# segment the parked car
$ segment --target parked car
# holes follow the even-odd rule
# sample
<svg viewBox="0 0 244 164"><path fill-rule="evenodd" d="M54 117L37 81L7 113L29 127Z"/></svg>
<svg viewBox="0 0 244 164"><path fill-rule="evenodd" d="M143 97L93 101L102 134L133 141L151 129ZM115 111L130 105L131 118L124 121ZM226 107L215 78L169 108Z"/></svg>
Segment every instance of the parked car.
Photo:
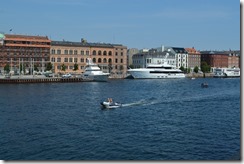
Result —
<svg viewBox="0 0 244 164"><path fill-rule="evenodd" d="M69 78L73 76L69 73L67 74L62 75L62 78Z"/></svg>

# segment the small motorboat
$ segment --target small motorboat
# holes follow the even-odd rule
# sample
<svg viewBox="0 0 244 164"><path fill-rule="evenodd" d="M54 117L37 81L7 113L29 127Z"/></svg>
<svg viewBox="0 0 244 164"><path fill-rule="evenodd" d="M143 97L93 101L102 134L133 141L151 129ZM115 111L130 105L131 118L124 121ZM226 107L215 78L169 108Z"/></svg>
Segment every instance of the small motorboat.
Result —
<svg viewBox="0 0 244 164"><path fill-rule="evenodd" d="M203 88L208 88L208 84L206 83L202 83L201 86Z"/></svg>
<svg viewBox="0 0 244 164"><path fill-rule="evenodd" d="M102 102L100 103L102 108L105 109L103 108L110 109L115 108L122 107L122 104L117 102L112 103L114 102Z"/></svg>
<svg viewBox="0 0 244 164"><path fill-rule="evenodd" d="M105 108L109 109L121 107L122 105L122 104L117 102L113 102L112 98L108 98L108 101L105 101L100 103L102 108L104 109Z"/></svg>

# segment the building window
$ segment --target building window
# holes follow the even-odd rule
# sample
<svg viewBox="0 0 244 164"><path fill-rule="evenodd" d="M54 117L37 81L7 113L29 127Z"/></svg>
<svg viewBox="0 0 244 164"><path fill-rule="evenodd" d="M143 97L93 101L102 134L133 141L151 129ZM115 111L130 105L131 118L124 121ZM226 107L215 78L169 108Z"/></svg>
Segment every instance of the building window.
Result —
<svg viewBox="0 0 244 164"><path fill-rule="evenodd" d="M93 63L96 63L96 58L93 58Z"/></svg>
<svg viewBox="0 0 244 164"><path fill-rule="evenodd" d="M73 70L73 66L69 66L69 69L72 70Z"/></svg>
<svg viewBox="0 0 244 164"><path fill-rule="evenodd" d="M77 63L77 58L74 58L74 62Z"/></svg>
<svg viewBox="0 0 244 164"><path fill-rule="evenodd" d="M115 59L115 63L118 63L118 59Z"/></svg>
<svg viewBox="0 0 244 164"><path fill-rule="evenodd" d="M82 55L84 55L84 51L82 49L81 54Z"/></svg>
<svg viewBox="0 0 244 164"><path fill-rule="evenodd" d="M69 58L69 62L73 62L73 58Z"/></svg>
<svg viewBox="0 0 244 164"><path fill-rule="evenodd" d="M118 52L116 52L115 55L118 56Z"/></svg>
<svg viewBox="0 0 244 164"><path fill-rule="evenodd" d="M65 50L64 53L66 56L68 54L68 50Z"/></svg>
<svg viewBox="0 0 244 164"><path fill-rule="evenodd" d="M99 55L101 55L101 51L99 49L98 54Z"/></svg>
<svg viewBox="0 0 244 164"><path fill-rule="evenodd" d="M99 58L98 61L98 63L101 63L101 58Z"/></svg>
<svg viewBox="0 0 244 164"><path fill-rule="evenodd" d="M77 55L78 54L76 49L75 51L74 49L74 55Z"/></svg>
<svg viewBox="0 0 244 164"><path fill-rule="evenodd" d="M121 63L123 63L123 59L121 59Z"/></svg>
<svg viewBox="0 0 244 164"><path fill-rule="evenodd" d="M51 52L51 54L55 54L55 49L52 49Z"/></svg>
<svg viewBox="0 0 244 164"><path fill-rule="evenodd" d="M64 62L68 62L68 58L64 58Z"/></svg>
<svg viewBox="0 0 244 164"><path fill-rule="evenodd" d="M89 51L86 51L86 55L89 55Z"/></svg>
<svg viewBox="0 0 244 164"><path fill-rule="evenodd" d="M103 55L106 56L107 55L107 51L103 51Z"/></svg>
<svg viewBox="0 0 244 164"><path fill-rule="evenodd" d="M112 52L110 50L108 54L110 56L112 56Z"/></svg>
<svg viewBox="0 0 244 164"><path fill-rule="evenodd" d="M59 54L61 54L61 50L57 50L57 54L61 55Z"/></svg>
<svg viewBox="0 0 244 164"><path fill-rule="evenodd" d="M123 52L121 52L121 56L123 56Z"/></svg>
<svg viewBox="0 0 244 164"><path fill-rule="evenodd" d="M96 51L94 49L92 54L95 55L96 55Z"/></svg>
<svg viewBox="0 0 244 164"><path fill-rule="evenodd" d="M73 50L69 50L69 54L72 55L73 55Z"/></svg>
<svg viewBox="0 0 244 164"><path fill-rule="evenodd" d="M80 62L84 63L84 58L82 58L81 57Z"/></svg>
<svg viewBox="0 0 244 164"><path fill-rule="evenodd" d="M61 62L61 58L57 58L57 62Z"/></svg>
<svg viewBox="0 0 244 164"><path fill-rule="evenodd" d="M103 60L103 63L107 63L107 59L105 57Z"/></svg>
<svg viewBox="0 0 244 164"><path fill-rule="evenodd" d="M51 59L51 62L55 62L55 58L53 56Z"/></svg>

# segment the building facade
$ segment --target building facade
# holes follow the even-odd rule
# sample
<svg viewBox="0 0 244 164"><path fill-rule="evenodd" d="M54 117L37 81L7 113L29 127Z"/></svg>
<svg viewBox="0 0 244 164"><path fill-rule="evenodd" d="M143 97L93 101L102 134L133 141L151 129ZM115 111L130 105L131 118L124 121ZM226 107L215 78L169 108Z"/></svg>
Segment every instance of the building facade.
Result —
<svg viewBox="0 0 244 164"><path fill-rule="evenodd" d="M5 34L1 34L0 51L0 70L2 74L4 71L4 67L7 65L11 66L10 67L10 72L11 74L15 73L19 73L21 68L24 68L20 71L23 73L32 73L34 70L43 72L46 66L46 63L49 62L50 58L49 51L50 53L50 46L51 40L49 40L47 36L31 36L25 35Z"/></svg>
<svg viewBox="0 0 244 164"><path fill-rule="evenodd" d="M185 48L185 49L188 53L188 68L192 69L191 70L191 72L193 71L196 66L200 69L201 65L201 55L199 51L198 51L193 47L191 48Z"/></svg>
<svg viewBox="0 0 244 164"><path fill-rule="evenodd" d="M126 76L127 69L126 58L127 47L119 44L92 43L84 42L83 41L79 42L56 41L52 41L51 44L50 56L50 60L53 65L53 73L74 73L79 74L85 72L86 60L87 58L91 58L94 63L98 64L102 71L111 73L111 76L117 78L121 78ZM64 72L61 68L64 63L66 70ZM75 64L79 65L78 66L78 70L74 70Z"/></svg>

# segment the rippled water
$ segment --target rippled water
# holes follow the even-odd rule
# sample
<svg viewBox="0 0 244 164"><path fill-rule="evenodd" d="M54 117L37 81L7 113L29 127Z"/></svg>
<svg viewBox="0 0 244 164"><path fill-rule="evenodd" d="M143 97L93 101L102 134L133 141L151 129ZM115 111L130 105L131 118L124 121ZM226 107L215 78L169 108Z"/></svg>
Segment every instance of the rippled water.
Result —
<svg viewBox="0 0 244 164"><path fill-rule="evenodd" d="M0 85L0 122L1 126L0 149L0 159L7 160L46 160L50 159L59 160L181 160L225 160L240 159L240 79L221 79L207 78L191 80L187 79L147 80L112 80L108 82L61 83L39 84ZM111 110L101 110L99 104L109 97L123 103L123 107ZM208 82L210 88L201 88L201 82Z"/></svg>

